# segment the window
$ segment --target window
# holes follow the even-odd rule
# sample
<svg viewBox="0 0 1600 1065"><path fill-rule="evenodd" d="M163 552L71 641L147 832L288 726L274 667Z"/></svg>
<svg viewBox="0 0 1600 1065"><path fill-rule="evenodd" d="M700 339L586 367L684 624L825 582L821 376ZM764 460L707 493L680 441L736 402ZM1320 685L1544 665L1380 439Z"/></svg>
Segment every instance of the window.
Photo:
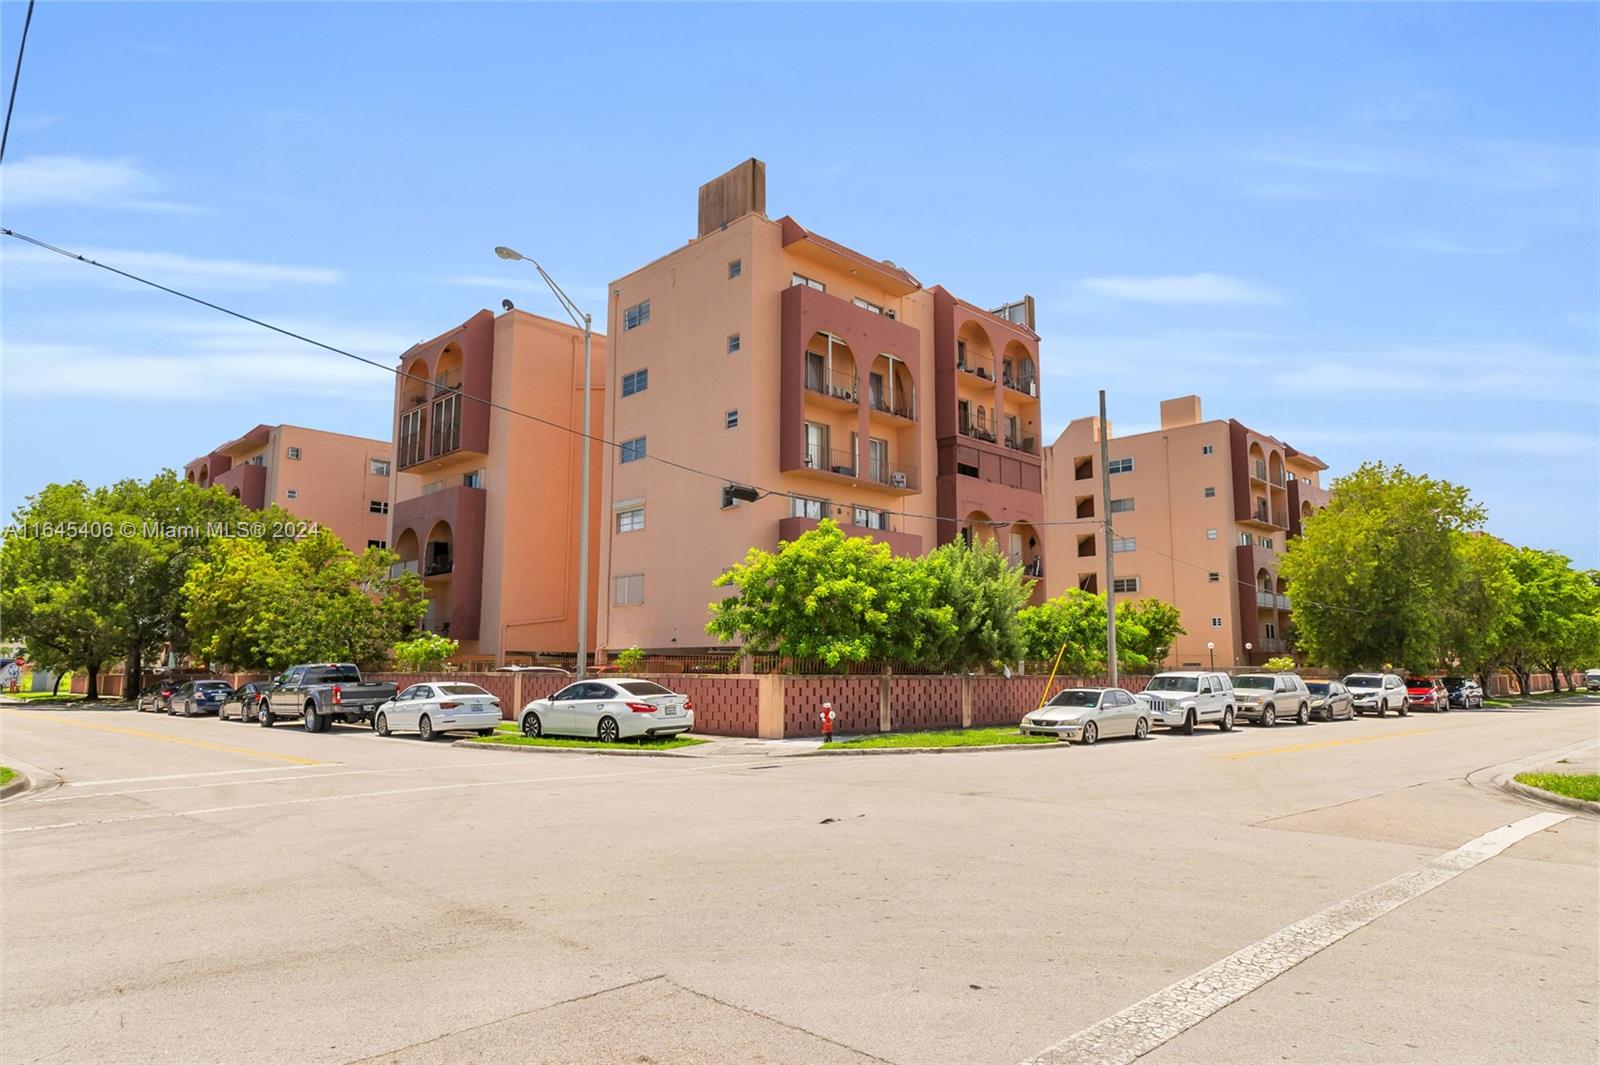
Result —
<svg viewBox="0 0 1600 1065"><path fill-rule="evenodd" d="M792 274L792 285L804 285L819 291L826 292L826 287L823 283L807 277L798 273Z"/></svg>
<svg viewBox="0 0 1600 1065"><path fill-rule="evenodd" d="M1136 548L1136 542L1135 538L1129 537L1114 537L1112 543L1112 549L1114 553L1122 553L1134 551Z"/></svg>
<svg viewBox="0 0 1600 1065"><path fill-rule="evenodd" d="M857 527L879 530L887 530L889 526L888 512L883 510L856 506L853 513L854 523Z"/></svg>
<svg viewBox="0 0 1600 1065"><path fill-rule="evenodd" d="M1252 546L1252 538L1250 534L1246 532L1242 532L1238 534L1238 541L1241 546Z"/></svg>
<svg viewBox="0 0 1600 1065"><path fill-rule="evenodd" d="M624 325L624 330L631 330L648 322L650 315L650 300L644 300L638 304L625 309L623 313Z"/></svg>
<svg viewBox="0 0 1600 1065"><path fill-rule="evenodd" d="M370 462L370 471L372 475L386 477L390 475L390 464L389 460L373 459L368 461Z"/></svg>
<svg viewBox="0 0 1600 1065"><path fill-rule="evenodd" d="M475 470L462 475L462 486L470 488L482 488L483 470Z"/></svg>
<svg viewBox="0 0 1600 1065"><path fill-rule="evenodd" d="M883 307L862 298L857 297L852 300L853 305L859 308L881 315L883 314Z"/></svg>
<svg viewBox="0 0 1600 1065"><path fill-rule="evenodd" d="M1134 459L1129 457L1110 459L1108 463L1108 473L1113 475L1123 473L1134 471Z"/></svg>
<svg viewBox="0 0 1600 1065"><path fill-rule="evenodd" d="M641 605L644 601L644 574L630 574L618 576L613 579L613 605L618 606Z"/></svg>
<svg viewBox="0 0 1600 1065"><path fill-rule="evenodd" d="M1210 444L1203 445L1202 452L1203 455L1212 455L1214 452L1214 446Z"/></svg>
<svg viewBox="0 0 1600 1065"><path fill-rule="evenodd" d="M727 342L727 352L731 354L740 351L741 345L741 341L740 334L736 334L728 335Z"/></svg>
<svg viewBox="0 0 1600 1065"><path fill-rule="evenodd" d="M725 412L725 428L729 429L736 428L739 423L739 413L737 409L732 409Z"/></svg>
<svg viewBox="0 0 1600 1065"><path fill-rule="evenodd" d="M623 442L620 446L620 463L628 463L646 458L646 437L641 436Z"/></svg>
<svg viewBox="0 0 1600 1065"><path fill-rule="evenodd" d="M1214 486L1206 486L1203 493L1205 498L1214 498L1216 494L1216 490Z"/></svg>
<svg viewBox="0 0 1600 1065"><path fill-rule="evenodd" d="M389 514L389 503L385 500L371 500L369 503L369 513L376 514Z"/></svg>
<svg viewBox="0 0 1600 1065"><path fill-rule="evenodd" d="M1134 498L1130 498L1116 499L1110 500L1109 509L1111 513L1126 512L1130 512L1135 509Z"/></svg>
<svg viewBox="0 0 1600 1065"><path fill-rule="evenodd" d="M1220 617L1214 616L1210 620L1210 624L1212 628L1221 628L1224 620Z"/></svg>
<svg viewBox="0 0 1600 1065"><path fill-rule="evenodd" d="M296 489L291 488L286 490L286 499L291 500L295 500L299 497Z"/></svg>
<svg viewBox="0 0 1600 1065"><path fill-rule="evenodd" d="M728 264L728 277L730 280L740 277L742 273L742 259L733 259Z"/></svg>
<svg viewBox="0 0 1600 1065"><path fill-rule="evenodd" d="M828 502L824 500L798 496L790 496L790 516L820 520L826 516L829 506Z"/></svg>
<svg viewBox="0 0 1600 1065"><path fill-rule="evenodd" d="M1277 635L1275 623L1269 623L1264 624L1264 633L1267 639L1275 639Z"/></svg>
<svg viewBox="0 0 1600 1065"><path fill-rule="evenodd" d="M385 549L387 546L387 541L380 539L369 539L367 542L368 549Z"/></svg>
<svg viewBox="0 0 1600 1065"><path fill-rule="evenodd" d="M1113 579L1113 590L1117 593L1137 593L1140 589L1140 579L1137 577L1119 577Z"/></svg>
<svg viewBox="0 0 1600 1065"><path fill-rule="evenodd" d="M623 375L621 385L621 395L625 397L644 391L648 386L648 369L641 369Z"/></svg>
<svg viewBox="0 0 1600 1065"><path fill-rule="evenodd" d="M805 422L805 463L807 468L818 469L827 469L829 465L829 426L816 423Z"/></svg>
<svg viewBox="0 0 1600 1065"><path fill-rule="evenodd" d="M1208 583L1220 583L1220 571L1210 571L1208 574Z"/></svg>
<svg viewBox="0 0 1600 1065"><path fill-rule="evenodd" d="M1218 530L1214 529L1207 529L1205 535L1207 540L1215 541L1218 537Z"/></svg>
<svg viewBox="0 0 1600 1065"><path fill-rule="evenodd" d="M633 532L642 530L645 525L644 507L637 506L618 511L616 515L616 532L621 533Z"/></svg>
<svg viewBox="0 0 1600 1065"><path fill-rule="evenodd" d="M294 446L287 447L287 457L292 460L297 460L301 459L301 448Z"/></svg>
<svg viewBox="0 0 1600 1065"><path fill-rule="evenodd" d="M1257 540L1257 545L1262 548L1267 549L1272 549L1274 545L1273 538L1265 536L1260 536Z"/></svg>

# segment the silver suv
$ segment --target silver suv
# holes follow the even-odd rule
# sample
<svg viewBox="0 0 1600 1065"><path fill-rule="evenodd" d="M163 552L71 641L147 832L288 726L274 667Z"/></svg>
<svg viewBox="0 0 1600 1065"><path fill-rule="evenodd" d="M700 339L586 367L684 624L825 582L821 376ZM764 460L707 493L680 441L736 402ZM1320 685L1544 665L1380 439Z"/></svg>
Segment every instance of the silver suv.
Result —
<svg viewBox="0 0 1600 1065"><path fill-rule="evenodd" d="M1216 723L1223 732L1232 731L1234 720L1234 692L1226 673L1176 671L1157 674L1136 698L1147 707L1152 725L1162 725L1192 734L1197 723Z"/></svg>
<svg viewBox="0 0 1600 1065"><path fill-rule="evenodd" d="M1242 674L1233 679L1237 715L1243 719L1255 721L1264 727L1271 727L1281 719L1291 719L1302 726L1310 721L1311 695L1303 680L1294 673L1276 673L1272 674Z"/></svg>
<svg viewBox="0 0 1600 1065"><path fill-rule="evenodd" d="M1356 714L1373 713L1383 718L1391 710L1397 711L1400 716L1408 716L1408 694L1403 679L1395 673L1357 673L1344 677L1343 682L1354 698L1353 707Z"/></svg>

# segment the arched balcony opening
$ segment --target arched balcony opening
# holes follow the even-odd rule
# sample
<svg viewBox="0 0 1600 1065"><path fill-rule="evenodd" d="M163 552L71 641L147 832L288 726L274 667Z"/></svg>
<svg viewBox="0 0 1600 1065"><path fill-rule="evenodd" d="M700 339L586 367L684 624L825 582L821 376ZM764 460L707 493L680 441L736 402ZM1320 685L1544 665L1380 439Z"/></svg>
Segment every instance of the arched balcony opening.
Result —
<svg viewBox="0 0 1600 1065"><path fill-rule="evenodd" d="M996 538L996 532L993 521L988 514L980 510L973 510L963 520L960 531L961 540L969 546L982 542L993 542Z"/></svg>
<svg viewBox="0 0 1600 1065"><path fill-rule="evenodd" d="M1037 579L1043 577L1043 542L1037 530L1028 522L1015 522L1006 529L1007 553L1012 564L1021 566L1026 576Z"/></svg>
<svg viewBox="0 0 1600 1065"><path fill-rule="evenodd" d="M1256 603L1259 608L1270 610L1274 608L1273 578L1270 572L1264 568L1260 568L1255 575Z"/></svg>
<svg viewBox="0 0 1600 1065"><path fill-rule="evenodd" d="M198 484L202 487L208 487L210 484L209 470L208 465L202 465L199 471L198 478Z"/></svg>
<svg viewBox="0 0 1600 1065"><path fill-rule="evenodd" d="M805 365L805 386L808 392L847 404L856 404L859 400L859 374L855 355L847 343L840 338L823 330L812 335L806 346Z"/></svg>
<svg viewBox="0 0 1600 1065"><path fill-rule="evenodd" d="M230 493L233 498L242 500L242 493L239 487L236 486L232 488Z"/></svg>
<svg viewBox="0 0 1600 1065"><path fill-rule="evenodd" d="M436 396L443 392L456 390L461 387L463 358L462 350L459 344L451 343L440 352L434 368L433 381Z"/></svg>
<svg viewBox="0 0 1600 1065"><path fill-rule="evenodd" d="M1037 396L1037 380L1033 361L1030 352L1021 342L1013 339L1005 346L1002 363L1002 378L1005 385L1009 388L1033 397Z"/></svg>
<svg viewBox="0 0 1600 1065"><path fill-rule="evenodd" d="M872 411L909 420L916 420L916 398L911 373L906 363L898 357L883 352L873 361L867 384L867 398Z"/></svg>
<svg viewBox="0 0 1600 1065"><path fill-rule="evenodd" d="M428 535L422 557L422 572L425 577L448 576L454 569L453 535L452 530L447 521L441 520L433 526Z"/></svg>
<svg viewBox="0 0 1600 1065"><path fill-rule="evenodd" d="M391 575L398 576L407 572L420 574L420 560L421 554L419 540L414 530L405 528L400 534L393 547L400 559L391 566Z"/></svg>
<svg viewBox="0 0 1600 1065"><path fill-rule="evenodd" d="M426 410L428 367L423 359L415 359L404 368L405 376L401 378L401 411L396 437L396 465L401 469L422 462L426 457Z"/></svg>
<svg viewBox="0 0 1600 1065"><path fill-rule="evenodd" d="M451 344L441 352L435 365L430 437L431 455L437 457L458 450L461 445L462 413L462 354L459 345Z"/></svg>
<svg viewBox="0 0 1600 1065"><path fill-rule="evenodd" d="M1267 481L1267 465L1265 452L1259 443L1252 442L1248 450L1247 456L1249 475L1254 480L1263 482Z"/></svg>
<svg viewBox="0 0 1600 1065"><path fill-rule="evenodd" d="M984 330L974 321L969 320L958 330L956 342L956 366L958 370L991 382L996 378L993 346Z"/></svg>

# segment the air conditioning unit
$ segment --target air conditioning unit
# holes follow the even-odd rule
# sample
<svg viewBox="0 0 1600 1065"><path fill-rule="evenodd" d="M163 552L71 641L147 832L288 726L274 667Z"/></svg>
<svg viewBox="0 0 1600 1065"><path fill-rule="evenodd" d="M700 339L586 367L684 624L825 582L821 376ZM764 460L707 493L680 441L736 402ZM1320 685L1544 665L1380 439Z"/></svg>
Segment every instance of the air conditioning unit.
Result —
<svg viewBox="0 0 1600 1065"><path fill-rule="evenodd" d="M893 319L897 317L895 309L886 309L884 313L888 318Z"/></svg>
<svg viewBox="0 0 1600 1065"><path fill-rule="evenodd" d="M908 488L908 480L907 475L903 472L896 471L890 473L889 482L892 487L903 489Z"/></svg>

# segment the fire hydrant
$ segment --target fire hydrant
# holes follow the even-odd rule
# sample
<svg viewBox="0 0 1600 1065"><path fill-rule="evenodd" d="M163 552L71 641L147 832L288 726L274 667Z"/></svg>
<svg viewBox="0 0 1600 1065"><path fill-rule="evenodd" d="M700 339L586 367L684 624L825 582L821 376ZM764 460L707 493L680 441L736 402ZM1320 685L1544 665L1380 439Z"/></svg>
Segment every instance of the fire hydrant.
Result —
<svg viewBox="0 0 1600 1065"><path fill-rule="evenodd" d="M822 723L822 743L831 743L833 736L833 725L835 714L830 703L824 702L820 716Z"/></svg>

